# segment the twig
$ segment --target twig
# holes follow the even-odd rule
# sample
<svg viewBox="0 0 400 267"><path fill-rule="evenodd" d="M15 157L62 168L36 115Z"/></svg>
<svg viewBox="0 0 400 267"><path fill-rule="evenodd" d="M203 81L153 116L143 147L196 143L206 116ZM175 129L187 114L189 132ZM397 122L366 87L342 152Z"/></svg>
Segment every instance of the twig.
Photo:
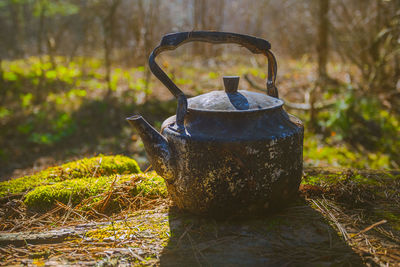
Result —
<svg viewBox="0 0 400 267"><path fill-rule="evenodd" d="M152 167L151 163L146 169L144 172L145 173L147 173Z"/></svg>
<svg viewBox="0 0 400 267"><path fill-rule="evenodd" d="M385 223L388 221L386 220L382 220L369 226L359 232L351 237L350 238L350 239L355 237L368 231L375 227Z"/></svg>
<svg viewBox="0 0 400 267"><path fill-rule="evenodd" d="M131 248L128 248L129 251L132 255L133 256L142 262L146 260L139 255L134 252L133 251Z"/></svg>
<svg viewBox="0 0 400 267"><path fill-rule="evenodd" d="M106 215L102 213L100 213L95 209L91 208L90 210L97 215L107 219L110 219L109 216Z"/></svg>
<svg viewBox="0 0 400 267"><path fill-rule="evenodd" d="M107 194L106 198L105 198L102 206L99 211L99 212L104 213L104 211L108 205L110 199L112 195L115 184L118 177L118 174L114 179Z"/></svg>
<svg viewBox="0 0 400 267"><path fill-rule="evenodd" d="M202 257L204 258L203 254L198 250L194 243L194 242L189 233L187 233L188 240L190 241L191 247L196 261L198 265L198 266L202 266L202 265L197 254L198 254Z"/></svg>
<svg viewBox="0 0 400 267"><path fill-rule="evenodd" d="M95 177L96 174L98 169L100 166L102 162L102 156L99 160L99 164L97 165L92 177Z"/></svg>
<svg viewBox="0 0 400 267"><path fill-rule="evenodd" d="M184 232L179 238L177 242L177 245L175 246L179 247L180 243L183 238L188 232L191 228L192 228L193 224L191 224L187 227L186 228Z"/></svg>
<svg viewBox="0 0 400 267"><path fill-rule="evenodd" d="M48 216L56 212L62 208L59 207L57 207L43 215L38 218L33 219L28 221L23 222L20 224L13 227L10 231L11 232L16 231L16 230L21 228L25 226L32 225L32 223L36 222L43 219Z"/></svg>
<svg viewBox="0 0 400 267"><path fill-rule="evenodd" d="M72 190L71 194L70 194L67 206L68 208L67 213L65 215L64 219L62 223L62 227L63 226L70 215L72 210L72 204L71 202L72 198L72 194L75 192Z"/></svg>
<svg viewBox="0 0 400 267"><path fill-rule="evenodd" d="M322 202L318 201L321 205L318 204L317 201L313 200L311 201L325 214L334 222L338 229L342 234L345 240L347 241L349 238L347 231L346 231L336 218L325 206Z"/></svg>
<svg viewBox="0 0 400 267"><path fill-rule="evenodd" d="M70 210L73 213L77 215L83 219L84 220L86 220L86 218L84 217L73 209L73 208L64 204L63 203L56 200L56 204L60 209L62 208L68 211Z"/></svg>
<svg viewBox="0 0 400 267"><path fill-rule="evenodd" d="M0 199L0 203L2 204L14 199L22 197L25 194L23 193L17 193L15 194L11 194L4 197L1 197Z"/></svg>
<svg viewBox="0 0 400 267"><path fill-rule="evenodd" d="M378 228L375 228L375 232L376 231L381 234L393 241L399 243L400 243L400 238L396 237L391 231L388 231L380 227L376 227Z"/></svg>

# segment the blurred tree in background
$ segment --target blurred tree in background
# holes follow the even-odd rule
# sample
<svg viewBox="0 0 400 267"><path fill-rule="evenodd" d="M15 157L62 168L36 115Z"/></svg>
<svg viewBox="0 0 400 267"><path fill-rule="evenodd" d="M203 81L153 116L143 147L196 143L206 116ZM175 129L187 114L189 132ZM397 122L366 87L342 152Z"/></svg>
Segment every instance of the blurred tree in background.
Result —
<svg viewBox="0 0 400 267"><path fill-rule="evenodd" d="M146 64L148 56L164 34L179 31L204 30L231 31L262 37L270 41L280 63L278 85L290 111L297 113L305 120L308 129L305 156L312 165L324 160L329 164L348 165L356 167L398 168L400 164L400 118L400 0L218 0L26 0L1 0L0 8L0 176L10 175L15 169L28 167L44 156L60 159L98 152L111 153L136 153L143 156L140 140L131 146L131 132L123 120L124 116L138 111L147 113L156 125L174 111L175 103L160 84L151 76ZM242 81L241 86L256 90L265 78L265 62L231 46L214 46L203 44L194 44L181 48L167 56L161 58L161 63L174 81L192 95L222 86L215 79L226 74L239 74L248 77L249 84Z"/></svg>

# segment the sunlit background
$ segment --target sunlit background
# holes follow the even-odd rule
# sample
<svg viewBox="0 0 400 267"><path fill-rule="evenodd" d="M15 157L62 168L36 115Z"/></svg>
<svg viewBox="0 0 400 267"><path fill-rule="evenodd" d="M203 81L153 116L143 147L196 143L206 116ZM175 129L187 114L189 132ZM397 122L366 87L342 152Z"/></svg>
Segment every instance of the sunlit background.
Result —
<svg viewBox="0 0 400 267"><path fill-rule="evenodd" d="M202 0L96 0L9 0L0 2L0 178L4 180L73 159L100 154L125 154L137 159L143 170L148 164L141 140L123 119L132 114L141 114L159 129L163 120L175 113L176 101L166 88L152 75L147 66L148 56L164 34L179 31L204 30L230 31L257 36L269 40L278 62L277 86L289 112L297 115L305 122L304 164L316 166L337 166L361 168L400 168L400 0L333 0L327 1L305 0ZM195 43L183 46L158 58L158 62L180 88L189 95L194 96L209 91L222 89L222 75L241 75L240 89L265 91L266 59L259 55L252 55L246 50L235 45L212 45Z"/></svg>

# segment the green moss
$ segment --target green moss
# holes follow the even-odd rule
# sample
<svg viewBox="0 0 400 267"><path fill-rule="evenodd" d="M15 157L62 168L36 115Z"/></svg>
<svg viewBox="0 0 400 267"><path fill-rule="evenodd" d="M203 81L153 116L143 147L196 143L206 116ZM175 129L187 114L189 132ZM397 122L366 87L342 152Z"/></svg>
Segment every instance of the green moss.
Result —
<svg viewBox="0 0 400 267"><path fill-rule="evenodd" d="M39 210L47 210L53 207L57 201L66 204L70 202L73 206L87 200L88 205L93 204L103 199L104 195L101 194L109 191L115 180L114 188L119 188L125 185L130 194L133 196L139 195L147 197L167 197L167 190L163 179L154 172L147 173L145 174L141 173L136 161L127 157L116 155L118 156L101 156L88 159L87 158L53 167L33 175L19 178L13 180L0 183L0 196L15 193L20 193L32 190L26 194L24 201L28 208Z"/></svg>
<svg viewBox="0 0 400 267"><path fill-rule="evenodd" d="M164 179L156 174L155 172L150 172L140 175L144 178L137 182L136 181L136 185L133 190L133 195L137 195L140 194L149 197L166 197L168 193L167 194L167 190Z"/></svg>
<svg viewBox="0 0 400 267"><path fill-rule="evenodd" d="M89 197L98 195L109 190L111 185L115 179L117 183L121 183L131 179L131 175L124 175L117 177L113 175L108 177L75 179L67 180L50 185L37 186L38 187L26 194L24 202L28 207L38 209L47 209L51 207L58 201L67 204L71 199L71 204L75 205L88 198Z"/></svg>
<svg viewBox="0 0 400 267"><path fill-rule="evenodd" d="M344 175L340 173L336 173L332 174L325 174L307 175L302 179L302 184L308 184L318 186L324 186L335 185L337 184L344 179Z"/></svg>
<svg viewBox="0 0 400 267"><path fill-rule="evenodd" d="M373 186L377 187L382 186L386 186L394 181L394 180L399 178L398 176L390 175L382 172L378 173L374 173L373 171L370 171L370 174L360 173L357 171L353 170L350 176L345 172L341 171L333 171L329 173L324 172L322 173L317 173L307 174L303 177L302 184L307 184L319 186L334 186L340 183L345 181L353 184L367 186Z"/></svg>
<svg viewBox="0 0 400 267"><path fill-rule="evenodd" d="M363 185L380 186L384 183L384 181L380 181L372 178L371 177L367 177L363 175L359 174L355 174L352 178L352 179L356 184Z"/></svg>
<svg viewBox="0 0 400 267"><path fill-rule="evenodd" d="M3 182L0 183L0 197L5 196L9 194L22 193L38 186L52 184L67 180L93 178L115 174L120 174L139 173L140 170L135 160L124 156L116 155L118 156L100 156L92 158L85 158L80 160L67 163L60 166L52 167L33 175L23 177Z"/></svg>
<svg viewBox="0 0 400 267"><path fill-rule="evenodd" d="M98 241L103 242L103 241L126 240L132 238L139 239L143 236L145 237L143 242L150 243L155 239L165 246L171 233L167 214L152 214L147 211L146 212L137 214L130 220L125 220L122 222L116 222L101 228L88 231L85 235L85 238L92 241Z"/></svg>
<svg viewBox="0 0 400 267"><path fill-rule="evenodd" d="M83 202L91 198L87 205L81 207L84 208L93 204L104 198L106 196L101 197L100 194L109 191L114 181L114 188L118 188L122 186L132 183L133 187L126 187L131 188L130 193L132 197L139 195L152 198L157 197L167 197L167 190L163 179L154 172L144 174L124 175L116 175L76 179L67 180L48 185L38 186L33 190L26 194L24 201L28 208L39 210L47 210L53 207L57 201L67 204L70 201L73 206Z"/></svg>

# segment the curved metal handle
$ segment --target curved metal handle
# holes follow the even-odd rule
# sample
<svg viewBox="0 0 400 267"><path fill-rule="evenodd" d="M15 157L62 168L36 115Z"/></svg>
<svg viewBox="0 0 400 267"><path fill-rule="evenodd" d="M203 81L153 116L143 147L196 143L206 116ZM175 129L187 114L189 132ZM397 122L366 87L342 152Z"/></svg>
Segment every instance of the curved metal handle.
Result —
<svg viewBox="0 0 400 267"><path fill-rule="evenodd" d="M253 53L267 55L268 61L267 94L278 99L278 91L275 85L277 70L277 65L275 57L270 50L271 46L269 42L263 39L251 36L241 34L225 32L203 31L194 31L190 32L183 32L168 34L163 37L159 45L154 49L149 58L149 67L152 72L170 91L178 100L178 104L176 118L177 131L184 131L184 117L187 111L187 98L185 95L158 65L155 61L155 57L162 52L168 50L173 50L185 43L194 41L216 43L214 44L225 43L236 43L246 48Z"/></svg>

